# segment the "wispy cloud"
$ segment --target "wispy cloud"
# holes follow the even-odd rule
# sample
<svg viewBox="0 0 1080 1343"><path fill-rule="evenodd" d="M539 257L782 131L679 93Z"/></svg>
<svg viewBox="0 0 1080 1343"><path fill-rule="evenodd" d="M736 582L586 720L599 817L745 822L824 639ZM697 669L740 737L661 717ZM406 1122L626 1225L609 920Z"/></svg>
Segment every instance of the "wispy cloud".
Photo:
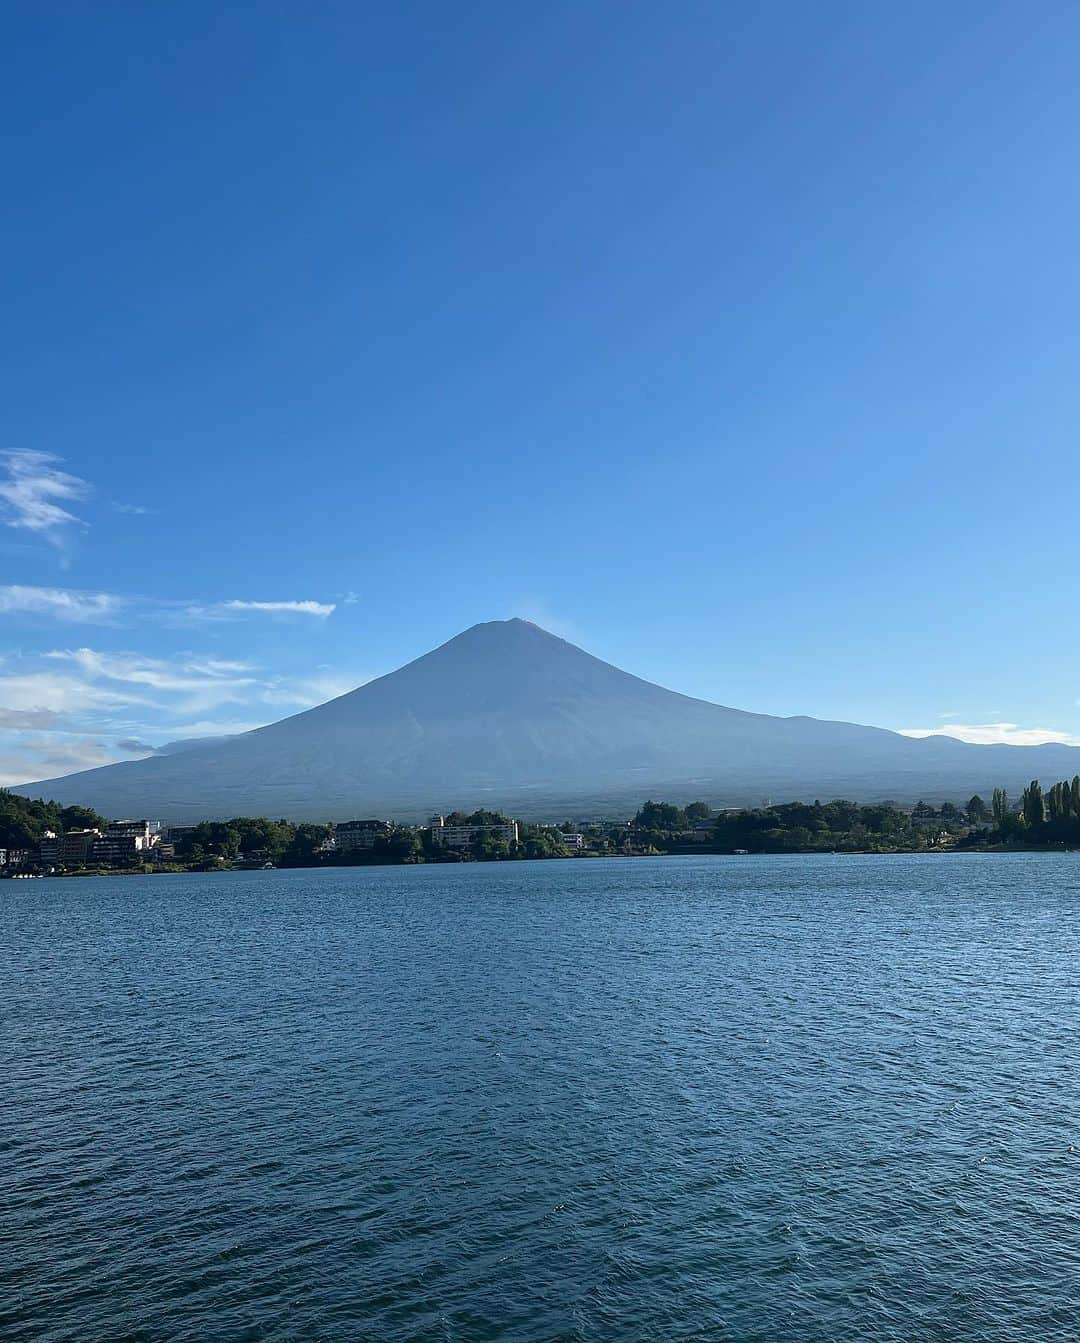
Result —
<svg viewBox="0 0 1080 1343"><path fill-rule="evenodd" d="M548 632L571 642L579 644L585 643L586 639L581 630L570 621L555 612L542 599L523 597L517 600L511 609L506 612L506 618L521 618L539 626Z"/></svg>
<svg viewBox="0 0 1080 1343"><path fill-rule="evenodd" d="M87 525L65 505L77 503L88 498L92 491L88 482L57 467L61 459L51 454L33 451L7 451L0 454L0 467L5 475L0 480L0 521L12 528L30 531L58 545L69 529Z"/></svg>
<svg viewBox="0 0 1080 1343"><path fill-rule="evenodd" d="M1039 727L1025 728L1009 721L979 724L966 724L952 723L931 728L917 728L899 729L902 735L917 738L933 736L946 736L973 744L999 744L1019 746L1050 744L1080 745L1080 737L1066 731Z"/></svg>
<svg viewBox="0 0 1080 1343"><path fill-rule="evenodd" d="M231 599L226 601L207 603L191 602L180 604L163 604L158 611L159 618L168 623L180 625L240 621L255 617L266 617L289 620L295 617L325 619L337 609L337 603L306 599L256 600Z"/></svg>
<svg viewBox="0 0 1080 1343"><path fill-rule="evenodd" d="M336 611L337 603L312 600L232 600L203 604L195 602L133 594L123 596L114 593L32 585L0 585L0 615L18 615L43 616L70 623L119 624L126 617L131 620L150 620L179 627L192 624L226 622L263 617L289 619L295 617L325 619Z"/></svg>
<svg viewBox="0 0 1080 1343"><path fill-rule="evenodd" d="M209 736L234 735L250 731L266 725L271 714L261 718L251 719L205 719L187 722L169 724L168 734L171 739L179 739Z"/></svg>
<svg viewBox="0 0 1080 1343"><path fill-rule="evenodd" d="M119 514L133 516L145 516L154 514L157 510L143 505L124 502L113 500L112 507L115 512Z"/></svg>
<svg viewBox="0 0 1080 1343"><path fill-rule="evenodd" d="M196 745L201 745L213 739L229 739L264 725L261 721L247 722L207 720L199 723L180 725L170 729L170 741L157 746L135 738L124 738L116 742L116 748L132 755L175 755Z"/></svg>
<svg viewBox="0 0 1080 1343"><path fill-rule="evenodd" d="M243 699L247 690L256 684L255 677L235 671L239 667L248 670L244 664L217 661L213 659L182 659L171 662L134 653L106 653L86 647L72 650L55 650L44 655L47 659L74 664L91 682L117 682L182 695L186 712L208 708Z"/></svg>
<svg viewBox="0 0 1080 1343"><path fill-rule="evenodd" d="M217 677L241 674L257 670L255 665L247 662L214 658L196 658L188 661L186 665L191 671Z"/></svg>
<svg viewBox="0 0 1080 1343"><path fill-rule="evenodd" d="M185 716L233 702L253 705L309 707L349 691L368 678L337 676L327 670L298 677L267 676L251 663L187 654L169 660L131 652L104 651L83 647L51 650L40 656L46 664L61 664L72 670L60 673L50 669L0 677L0 702L22 709L50 709L62 712L74 708L128 703L163 708Z"/></svg>
<svg viewBox="0 0 1080 1343"><path fill-rule="evenodd" d="M0 786L55 776L130 757L134 753L115 739L144 741L144 734L159 733L162 740L183 734L170 731L169 720L242 697L245 691L228 683L219 688L216 677L189 671L170 676L165 663L132 655L107 655L102 662L90 650L76 655L15 660L21 670L0 677Z"/></svg>
<svg viewBox="0 0 1080 1343"><path fill-rule="evenodd" d="M103 686L77 674L47 670L33 670L0 676L0 699L7 713L45 713L65 717L72 714L84 715L101 710L127 709L134 704L145 704L145 697L115 687Z"/></svg>
<svg viewBox="0 0 1080 1343"><path fill-rule="evenodd" d="M336 603L323 603L312 600L243 600L233 599L220 604L225 610L241 612L256 612L274 614L299 614L325 618L332 614L336 608Z"/></svg>
<svg viewBox="0 0 1080 1343"><path fill-rule="evenodd" d="M127 603L125 599L111 593L91 592L59 588L22 585L0 585L0 614L21 614L40 615L75 623L112 623Z"/></svg>
<svg viewBox="0 0 1080 1343"><path fill-rule="evenodd" d="M33 778L56 777L110 763L123 758L123 754L96 737L73 733L22 737L12 749L3 749L0 743L0 787L21 783Z"/></svg>
<svg viewBox="0 0 1080 1343"><path fill-rule="evenodd" d="M124 738L116 742L117 749L131 755L147 755L154 754L159 748L136 739Z"/></svg>
<svg viewBox="0 0 1080 1343"><path fill-rule="evenodd" d="M263 702L270 705L310 707L338 697L366 683L371 677L347 677L325 674L305 677L269 686L260 697Z"/></svg>
<svg viewBox="0 0 1080 1343"><path fill-rule="evenodd" d="M289 713L303 710L354 687L366 677L339 677L328 667L317 667L310 675L276 676L244 660L190 652L166 658L136 652L77 647L31 655L11 653L0 670L0 785L45 778L102 763L155 753L167 742L186 738L246 732Z"/></svg>
<svg viewBox="0 0 1080 1343"><path fill-rule="evenodd" d="M0 707L0 728L11 730L37 730L54 728L60 721L60 715L54 710L41 707L17 709Z"/></svg>

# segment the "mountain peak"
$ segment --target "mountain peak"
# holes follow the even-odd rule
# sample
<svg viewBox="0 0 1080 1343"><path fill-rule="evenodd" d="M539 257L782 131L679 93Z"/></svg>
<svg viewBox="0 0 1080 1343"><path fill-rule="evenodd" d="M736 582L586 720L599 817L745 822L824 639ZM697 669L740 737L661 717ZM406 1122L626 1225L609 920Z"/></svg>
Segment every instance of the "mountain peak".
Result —
<svg viewBox="0 0 1080 1343"><path fill-rule="evenodd" d="M483 633L493 634L518 635L525 633L537 633L553 639L557 637L530 620L519 617L512 617L505 619L479 622L469 627L456 637L460 638Z"/></svg>
<svg viewBox="0 0 1080 1343"><path fill-rule="evenodd" d="M592 656L524 617L513 617L508 619L477 622L416 661L422 663L428 659L452 653L473 655L486 658L494 657L541 656L559 651L564 654L572 650L584 658Z"/></svg>

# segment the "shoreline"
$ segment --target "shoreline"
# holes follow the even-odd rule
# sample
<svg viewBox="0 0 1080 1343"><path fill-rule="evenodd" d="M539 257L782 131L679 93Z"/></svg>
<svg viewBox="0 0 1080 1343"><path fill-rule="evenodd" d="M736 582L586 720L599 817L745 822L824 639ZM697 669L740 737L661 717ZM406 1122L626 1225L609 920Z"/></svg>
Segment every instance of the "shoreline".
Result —
<svg viewBox="0 0 1080 1343"><path fill-rule="evenodd" d="M1004 856L1029 853L1066 855L1080 853L1080 848L1057 846L951 846L938 848L900 848L888 850L764 850L740 853L730 851L696 850L644 853L581 853L543 857L522 856L442 862L428 860L410 861L374 861L342 863L285 864L266 867L223 864L210 867L161 866L100 868L85 870L0 874L0 881L117 877L211 875L273 871L344 871L371 868L404 867L453 867L579 861L658 859L681 859L697 857L740 859L745 858L869 857L878 858L921 856Z"/></svg>

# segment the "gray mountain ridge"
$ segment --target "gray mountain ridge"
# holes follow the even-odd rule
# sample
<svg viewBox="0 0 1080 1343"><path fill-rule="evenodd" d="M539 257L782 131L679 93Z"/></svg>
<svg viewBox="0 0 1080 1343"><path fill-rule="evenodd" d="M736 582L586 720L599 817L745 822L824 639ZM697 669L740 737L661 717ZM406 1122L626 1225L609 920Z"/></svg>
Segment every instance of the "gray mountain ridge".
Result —
<svg viewBox="0 0 1080 1343"><path fill-rule="evenodd" d="M913 739L888 730L802 716L786 718L742 711L682 695L626 673L527 621L517 619L476 625L411 663L324 704L250 732L18 787L15 791L93 807L109 816L148 816L176 823L240 815L281 816L296 820L340 820L365 813L412 821L451 808L500 807L524 818L620 815L650 796L681 802L701 798L718 806L843 796L864 800L963 799L1001 784L1013 792L1034 776L1053 781L1080 772L1080 748L1064 746L975 746L944 737Z"/></svg>

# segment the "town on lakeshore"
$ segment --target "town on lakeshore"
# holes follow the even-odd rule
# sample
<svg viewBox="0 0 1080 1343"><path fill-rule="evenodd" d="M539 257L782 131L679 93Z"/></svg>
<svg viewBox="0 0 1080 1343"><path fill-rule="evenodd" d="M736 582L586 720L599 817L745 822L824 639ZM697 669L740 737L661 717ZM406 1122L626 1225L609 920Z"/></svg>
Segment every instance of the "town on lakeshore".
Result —
<svg viewBox="0 0 1080 1343"><path fill-rule="evenodd" d="M207 871L253 868L306 867L705 853L877 853L1080 846L1080 775L1044 790L1037 780L1028 785L1015 805L1003 789L995 789L989 804L976 794L963 807L947 801L937 806L921 801L909 808L892 802L865 804L844 800L716 809L701 800L684 806L647 800L632 818L531 823L489 809L436 815L423 825L406 825L378 817L323 824L245 817L170 826L147 818L108 820L88 808L34 800L0 789L0 877L126 872Z"/></svg>

